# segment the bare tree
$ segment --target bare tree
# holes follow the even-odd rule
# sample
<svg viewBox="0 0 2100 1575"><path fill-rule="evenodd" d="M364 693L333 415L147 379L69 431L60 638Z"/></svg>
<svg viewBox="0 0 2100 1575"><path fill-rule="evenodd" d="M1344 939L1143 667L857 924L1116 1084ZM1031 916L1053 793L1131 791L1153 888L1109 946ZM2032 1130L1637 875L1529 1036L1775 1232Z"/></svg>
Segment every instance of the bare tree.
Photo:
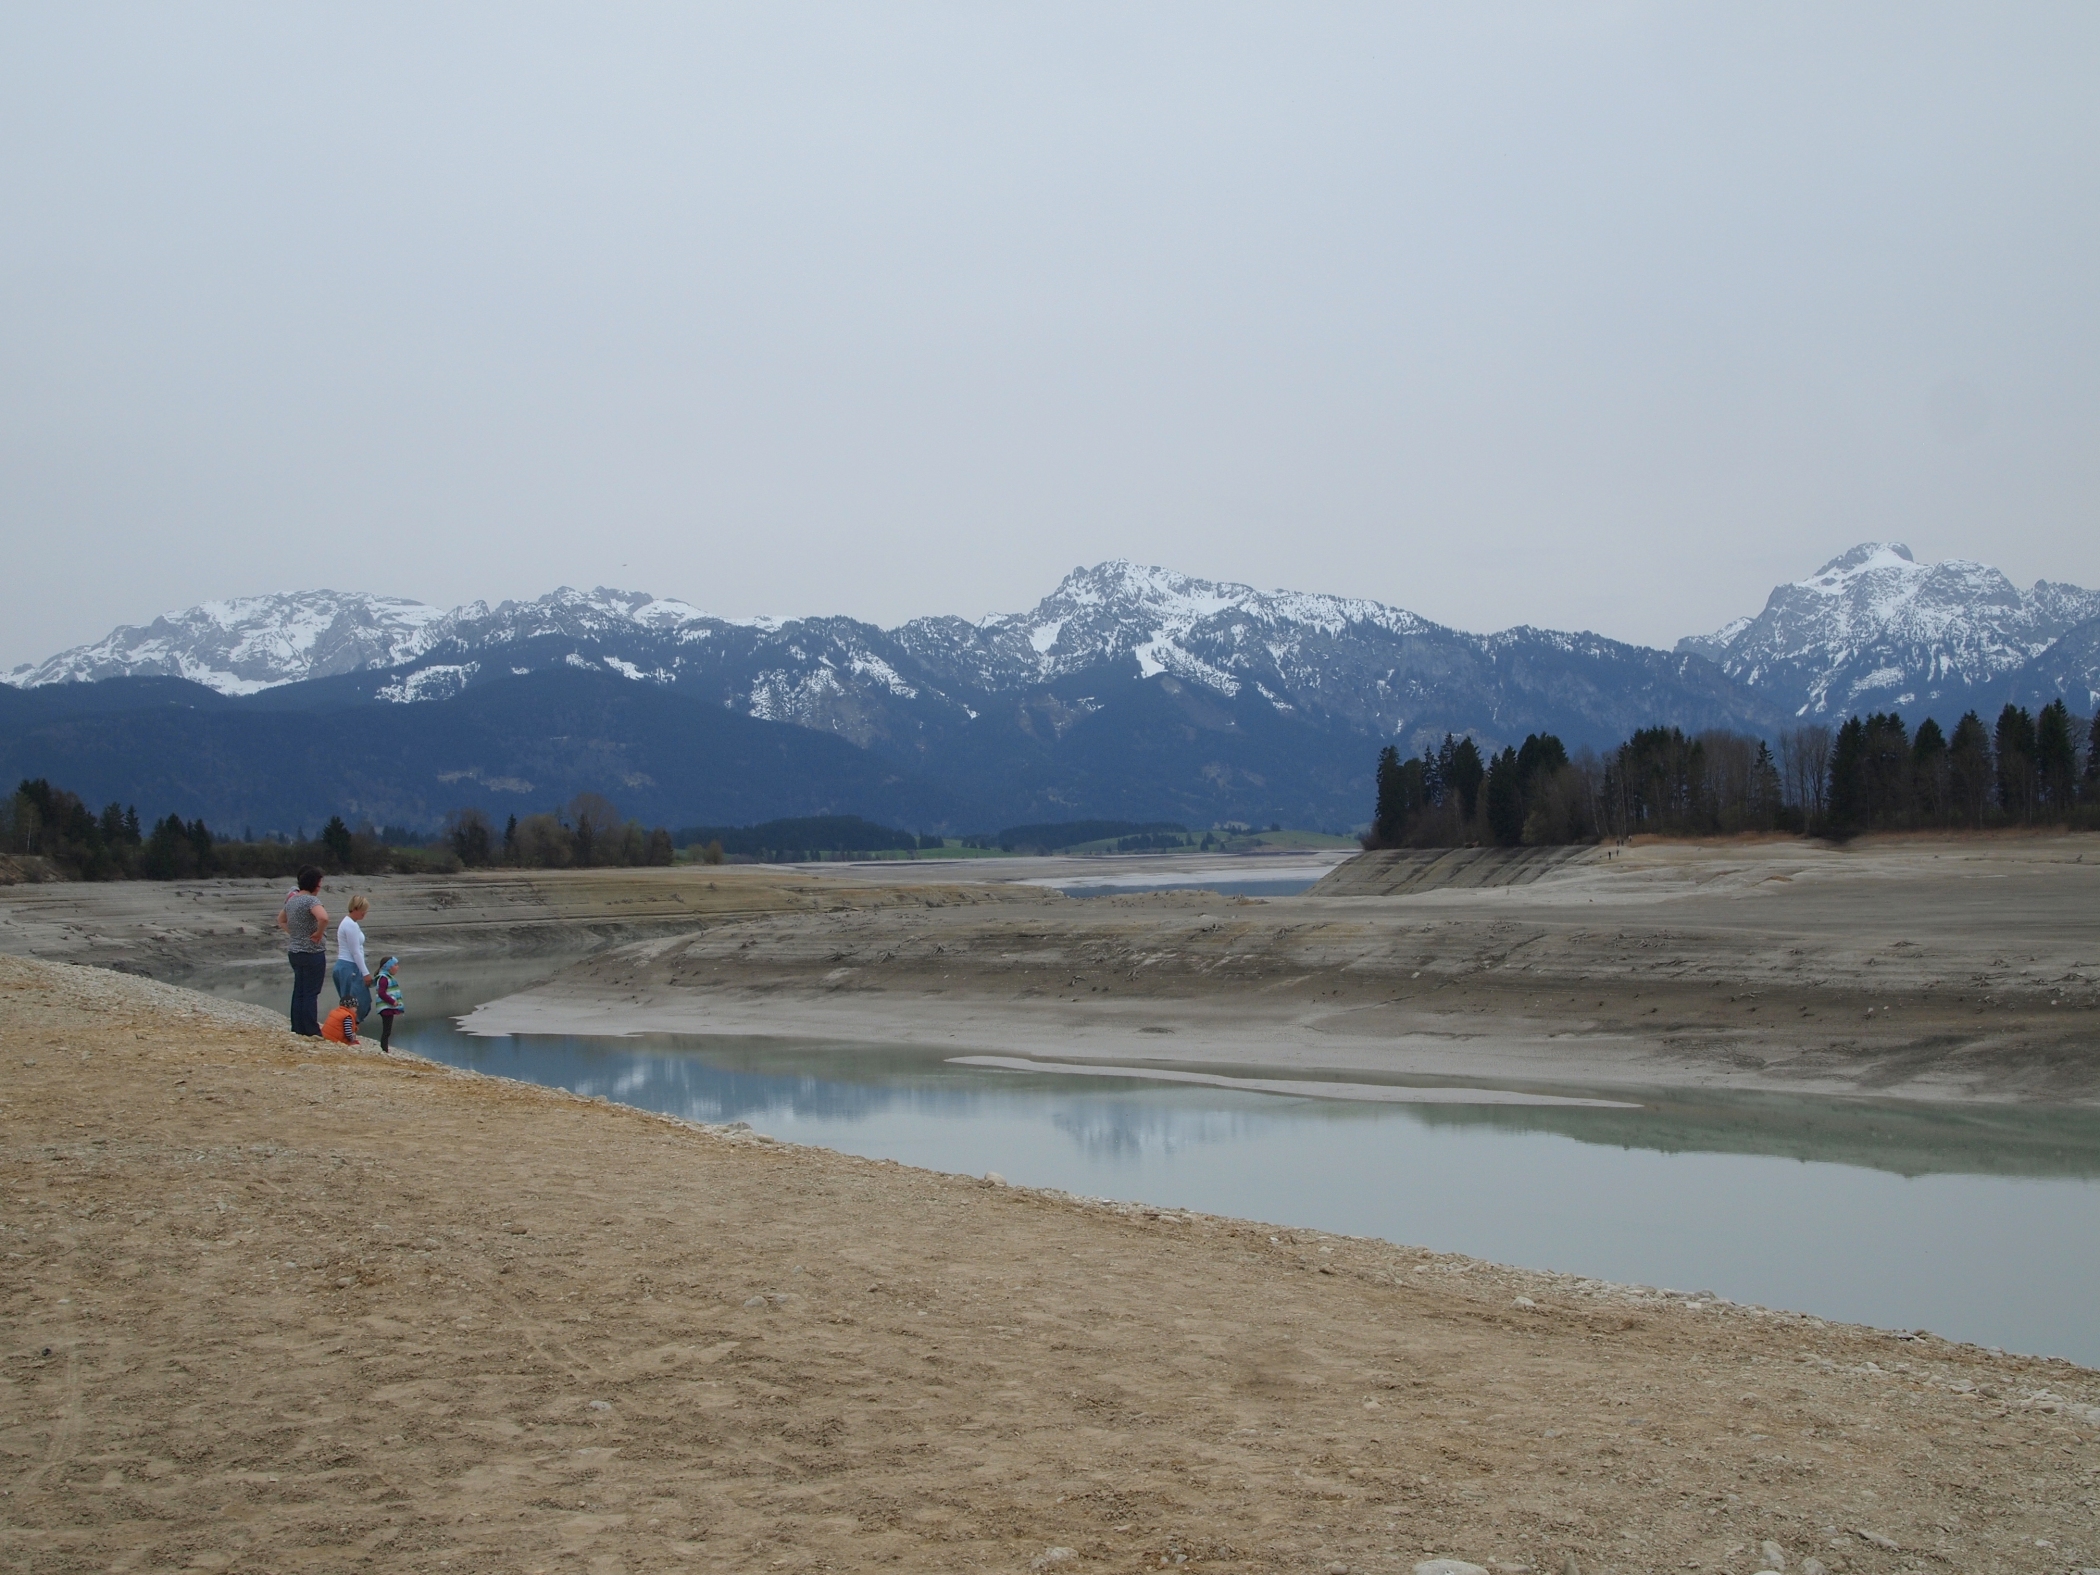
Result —
<svg viewBox="0 0 2100 1575"><path fill-rule="evenodd" d="M537 813L517 823L515 843L517 861L528 868L563 868L575 861L575 847L573 835L554 815Z"/></svg>
<svg viewBox="0 0 2100 1575"><path fill-rule="evenodd" d="M592 865L618 862L620 813L610 801L598 793L586 791L576 794L566 808L566 819L575 842L575 862L579 865Z"/></svg>
<svg viewBox="0 0 2100 1575"><path fill-rule="evenodd" d="M1716 828L1725 832L1738 832L1750 824L1755 790L1754 764L1757 740L1745 734L1724 730L1709 730L1698 735L1704 779L1699 795Z"/></svg>
<svg viewBox="0 0 2100 1575"><path fill-rule="evenodd" d="M1826 725L1811 724L1781 731L1779 737L1783 791L1786 804L1802 814L1805 829L1811 830L1822 824L1825 815L1832 733Z"/></svg>

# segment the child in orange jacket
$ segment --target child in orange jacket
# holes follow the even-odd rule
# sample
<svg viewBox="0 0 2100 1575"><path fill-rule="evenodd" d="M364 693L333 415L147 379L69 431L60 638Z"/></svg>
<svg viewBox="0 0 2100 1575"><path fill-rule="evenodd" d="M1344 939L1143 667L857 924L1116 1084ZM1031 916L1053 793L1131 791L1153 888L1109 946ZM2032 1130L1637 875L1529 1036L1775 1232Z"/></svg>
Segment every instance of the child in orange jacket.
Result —
<svg viewBox="0 0 2100 1575"><path fill-rule="evenodd" d="M322 1037L338 1043L353 1046L358 1045L356 1010L354 999L340 1004L330 1012L322 1026Z"/></svg>

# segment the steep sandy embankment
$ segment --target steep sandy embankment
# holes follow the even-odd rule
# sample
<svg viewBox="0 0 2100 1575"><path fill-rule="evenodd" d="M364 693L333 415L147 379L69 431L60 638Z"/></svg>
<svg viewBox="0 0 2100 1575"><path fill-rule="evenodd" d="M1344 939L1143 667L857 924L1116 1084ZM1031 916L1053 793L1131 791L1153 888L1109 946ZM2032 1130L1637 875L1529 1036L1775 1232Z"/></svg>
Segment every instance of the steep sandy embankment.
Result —
<svg viewBox="0 0 2100 1575"><path fill-rule="evenodd" d="M471 1021L487 1031L667 1029L791 1034L1092 1059L1331 1069L1388 1076L1502 1080L1558 1088L1665 1086L1874 1093L1939 1100L2100 1101L2100 837L1891 842L1837 850L1792 842L1640 847L1529 866L1524 884L1446 886L1398 896L1320 896L1253 901L1179 892L1020 906L864 906L728 917L601 952L541 988L494 1003ZM1374 862L1367 885L1393 876ZM1348 869L1329 884L1352 890Z"/></svg>
<svg viewBox="0 0 2100 1575"><path fill-rule="evenodd" d="M1342 1238L994 1186L704 1129L565 1095L291 1039L258 1013L102 971L0 959L0 1177L8 1201L0 1295L0 1563L17 1570L378 1568L404 1570L993 1568L1138 1569L1395 1571L1435 1554L1542 1571L1755 1570L1770 1538L1794 1569L2062 1571L2100 1562L2092 1472L2100 1453L2100 1375L2068 1366Z"/></svg>
<svg viewBox="0 0 2100 1575"><path fill-rule="evenodd" d="M1314 896L1405 896L1430 891L1528 885L1575 864L1609 860L1613 850L1590 847L1471 847L1442 849L1400 849L1369 852L1348 860L1324 876L1313 889Z"/></svg>
<svg viewBox="0 0 2100 1575"><path fill-rule="evenodd" d="M1063 900L1033 888L923 881L906 889L806 875L791 869L752 866L695 868L474 872L451 876L329 877L320 894L332 917L340 918L352 893L368 894L370 943L415 959L421 970L521 958L570 959L615 942L690 931L695 925L734 915L807 913L904 904L916 909L990 902L1031 903ZM0 953L117 968L172 982L215 981L249 968L285 972L280 938L273 924L288 882L212 879L180 882L52 883L0 888Z"/></svg>

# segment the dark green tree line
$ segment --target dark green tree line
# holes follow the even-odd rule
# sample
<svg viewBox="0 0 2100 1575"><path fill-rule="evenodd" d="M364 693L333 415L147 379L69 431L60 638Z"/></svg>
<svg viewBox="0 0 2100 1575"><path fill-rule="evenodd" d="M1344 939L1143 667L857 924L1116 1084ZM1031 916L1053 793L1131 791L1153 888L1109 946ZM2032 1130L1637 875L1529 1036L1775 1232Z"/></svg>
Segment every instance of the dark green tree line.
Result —
<svg viewBox="0 0 2100 1575"><path fill-rule="evenodd" d="M1844 837L1874 830L1977 828L1993 825L2100 825L2100 776L2094 768L2095 747L2100 744L2100 721L2075 718L2060 697L2033 714L2009 702L1989 728L1975 711L1963 714L1949 739L1930 717L1910 736L1901 717L1892 713L1850 718L1838 731L1830 763L1828 822L1812 828Z"/></svg>
<svg viewBox="0 0 2100 1575"><path fill-rule="evenodd" d="M1389 744L1377 758L1375 807L1366 847L1555 844L1652 834L1687 836L1788 832L1848 837L1865 831L2053 824L2100 827L2100 718L2078 718L2059 697L2034 714L2008 703L1991 727L1973 710L1956 721L1951 736L1929 717L1912 733L1898 713L1853 716L1835 730L1811 724L1782 731L1776 743L1723 729L1690 734L1671 726L1640 729L1607 755L1570 752L1551 734L1537 734L1484 760L1473 741L1454 737L1410 760Z"/></svg>
<svg viewBox="0 0 2100 1575"><path fill-rule="evenodd" d="M624 819L602 795L581 794L559 813L511 819L499 841L485 812L473 807L454 811L437 840L426 844L402 828L353 825L333 815L316 838L255 838L217 835L202 820L170 815L143 830L136 809L111 803L97 816L75 794L35 778L0 800L0 854L30 860L29 878L178 880L207 876L287 878L309 863L335 874L446 872L501 863L529 867L669 865L675 856L670 832Z"/></svg>

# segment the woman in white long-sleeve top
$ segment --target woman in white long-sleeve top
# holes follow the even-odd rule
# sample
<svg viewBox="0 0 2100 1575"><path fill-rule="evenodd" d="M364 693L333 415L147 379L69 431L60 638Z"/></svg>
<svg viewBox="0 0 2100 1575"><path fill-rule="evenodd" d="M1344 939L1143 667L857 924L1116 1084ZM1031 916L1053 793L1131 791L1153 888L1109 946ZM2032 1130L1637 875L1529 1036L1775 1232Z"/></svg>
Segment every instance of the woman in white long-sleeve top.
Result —
<svg viewBox="0 0 2100 1575"><path fill-rule="evenodd" d="M341 1002L355 1005L359 1024L368 1016L372 1008L371 975L365 956L365 939L361 923L370 908L363 894L353 895L337 933L337 959L333 972L333 982Z"/></svg>

